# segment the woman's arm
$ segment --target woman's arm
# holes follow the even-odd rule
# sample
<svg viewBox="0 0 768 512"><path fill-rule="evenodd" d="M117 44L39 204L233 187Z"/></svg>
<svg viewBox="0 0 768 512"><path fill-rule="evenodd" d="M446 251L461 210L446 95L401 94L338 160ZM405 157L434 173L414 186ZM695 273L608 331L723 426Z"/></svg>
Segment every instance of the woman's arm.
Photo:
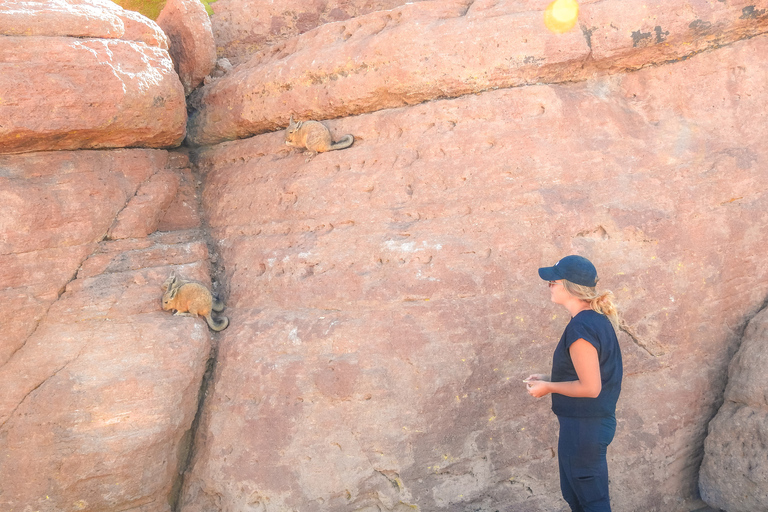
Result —
<svg viewBox="0 0 768 512"><path fill-rule="evenodd" d="M550 382L534 380L527 384L529 394L538 398L550 393L556 393L571 397L583 397L596 398L602 389L599 360L596 348L585 340L580 338L571 345L569 352L578 377L577 381L559 382Z"/></svg>

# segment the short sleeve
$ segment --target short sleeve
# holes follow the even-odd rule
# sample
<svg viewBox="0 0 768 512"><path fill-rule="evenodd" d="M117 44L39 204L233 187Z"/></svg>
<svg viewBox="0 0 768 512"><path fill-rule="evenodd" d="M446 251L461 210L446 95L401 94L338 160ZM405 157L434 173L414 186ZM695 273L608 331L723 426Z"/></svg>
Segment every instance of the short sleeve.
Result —
<svg viewBox="0 0 768 512"><path fill-rule="evenodd" d="M595 330L578 319L575 319L566 328L565 345L566 349L569 350L572 344L579 339L583 339L592 344L599 353L600 347L599 338L596 333Z"/></svg>

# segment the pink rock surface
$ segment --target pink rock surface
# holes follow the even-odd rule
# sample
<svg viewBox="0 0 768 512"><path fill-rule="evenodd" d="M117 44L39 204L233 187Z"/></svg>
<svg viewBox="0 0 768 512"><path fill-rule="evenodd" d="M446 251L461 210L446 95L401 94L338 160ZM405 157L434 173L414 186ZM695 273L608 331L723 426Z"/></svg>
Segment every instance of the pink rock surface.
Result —
<svg viewBox="0 0 768 512"><path fill-rule="evenodd" d="M175 68L178 73L187 95L193 91L213 69L216 63L216 48L209 17L202 3L198 0L168 0L156 21L170 39L170 52Z"/></svg>
<svg viewBox="0 0 768 512"><path fill-rule="evenodd" d="M144 147L166 147L179 145L185 134L186 112L183 90L167 52L169 41L158 25L138 13L127 11L107 0L53 0L41 2L9 0L0 5L0 60L0 153L139 146Z"/></svg>
<svg viewBox="0 0 768 512"><path fill-rule="evenodd" d="M169 267L151 268L139 254L158 249L161 263L201 263L174 259L172 251L183 255L198 242L188 240L175 248L162 238L153 238L148 248L142 243L110 251L109 243L100 247L103 256L111 256L111 267L101 275L73 280L24 343L0 369L0 443L6 455L0 467L0 504L11 510L23 510L60 511L74 507L83 510L112 510L171 511L168 501L180 463L179 448L197 410L197 393L210 349L208 330L204 322L174 317L159 309L160 285L169 272ZM135 268L120 263L134 256Z"/></svg>
<svg viewBox="0 0 768 512"><path fill-rule="evenodd" d="M170 511L178 470L183 465L190 428L198 406L198 391L210 352L208 328L201 319L175 317L160 309L161 286L172 268L193 279L208 280L208 252L199 229L147 235L144 219L120 214L141 207L136 202L167 203L165 188L158 185L187 161L158 150L118 150L106 151L50 152L0 156L0 314L5 320L0 348L0 505L5 510ZM137 238L103 241L116 219L125 232Z"/></svg>
<svg viewBox="0 0 768 512"><path fill-rule="evenodd" d="M404 0L332 0L324 2L308 2L304 0L284 0L278 3L252 0L217 0L215 4L211 4L215 14L211 18L213 32L217 43L219 56L227 58L235 65L247 60L253 54L278 42L308 31L322 24L349 19L372 12L393 9L408 2Z"/></svg>
<svg viewBox="0 0 768 512"><path fill-rule="evenodd" d="M573 252L592 258L601 272L601 285L615 292L627 325L620 337L627 373L618 413L619 429L608 455L615 511L688 511L696 497L696 478L708 419L714 414L740 323L763 304L768 291L768 271L763 258L768 211L768 150L765 145L768 71L755 63L768 53L768 37L761 36L673 64L576 83L501 90L328 122L332 133L353 133L357 142L349 149L321 154L310 161L283 147L281 132L201 149L197 159L204 176L203 201L227 290L230 326L222 335L217 369L196 442L194 465L185 481L181 511L234 510L497 510L551 511L564 509L557 482L556 423L547 401L529 398L520 379L549 368L552 349L568 318L549 299L535 270Z"/></svg>
<svg viewBox="0 0 768 512"><path fill-rule="evenodd" d="M134 196L139 186L168 165L168 152L160 150L114 150L116 151L43 152L20 155L0 155L0 196L0 255L21 255L34 251L72 247L95 243L103 238L119 213ZM65 279L71 278L74 272L69 272Z"/></svg>
<svg viewBox="0 0 768 512"><path fill-rule="evenodd" d="M120 17L111 9L106 9L84 3L75 3L62 0L52 0L41 2L31 2L16 0L6 0L0 6L0 35L13 36L61 36L107 38L121 38L125 32L125 27Z"/></svg>
<svg viewBox="0 0 768 512"><path fill-rule="evenodd" d="M170 153L169 167L176 169L180 179L177 193L173 201L168 207L156 227L157 231L174 231L195 228L201 226L199 199L197 195L197 179L192 172L189 158L185 151L181 149Z"/></svg>
<svg viewBox="0 0 768 512"><path fill-rule="evenodd" d="M464 510L562 511L556 468L556 426L547 400L531 400L519 380L533 371L547 371L553 346L567 319L548 299L535 270L575 251L592 258L618 299L626 322L620 335L627 377L619 409L619 432L608 454L616 512L698 510L696 486L708 422L722 398L728 362L744 330L759 330L764 314L745 327L768 296L768 270L763 257L768 216L766 126L767 2L582 1L579 27L559 37L543 29L541 2L503 0L286 2L278 6L221 0L216 14L237 36L218 44L238 56L281 39L193 97L192 140L203 144L281 128L292 112L303 119L354 116L327 122L333 135L355 134L354 146L310 159L284 146L282 131L193 152L204 176L192 172L186 150L30 151L34 150L178 145L184 135L184 93L157 25L103 0L8 1L0 8L0 154L0 166L0 317L6 319L0 341L0 510L130 512ZM764 492L760 434L766 425L758 372L763 352L754 343L733 361L726 405L712 424L702 479L709 502L733 510L754 510L761 503L732 499ZM200 383L214 343L203 319L177 317L160 310L160 285L171 270L213 286L227 301L230 326L223 334L211 389ZM193 446L199 399L208 396Z"/></svg>
<svg viewBox="0 0 768 512"><path fill-rule="evenodd" d="M142 15L136 12L127 10L123 10L117 13L124 23L125 32L121 39L132 41L138 41L146 43L147 45L157 47L165 50L169 49L170 45L168 38L162 29L154 22Z"/></svg>
<svg viewBox="0 0 768 512"><path fill-rule="evenodd" d="M768 374L765 370L768 359L768 309L765 308L749 321L740 346L729 367L729 377L723 405L708 426L708 434L705 445L705 453L700 471L699 486L703 499L715 509L741 512L768 509L768 466L765 455L768 450L765 434L768 430Z"/></svg>
<svg viewBox="0 0 768 512"><path fill-rule="evenodd" d="M5 0L0 6L0 35L23 36L60 36L102 38L113 38L138 41L164 49L168 49L167 38L157 24L136 12L125 10L113 2L106 0L46 0L42 1L14 0Z"/></svg>
<svg viewBox="0 0 768 512"><path fill-rule="evenodd" d="M39 150L122 147L129 146L166 147L179 145L185 134L186 110L183 90L166 51L140 43L119 40L52 37L21 37L9 36L0 39L0 116L4 121L0 127L0 153L13 153Z"/></svg>
<svg viewBox="0 0 768 512"><path fill-rule="evenodd" d="M191 101L196 111L189 120L188 138L193 144L205 145L267 132L286 126L290 113L302 119L331 119L427 101L439 97L453 97L492 89L537 83L582 80L605 70L615 72L675 60L768 30L767 0L744 6L717 2L698 2L688 10L671 3L613 0L582 4L579 28L563 34L551 34L543 24L543 3L540 9L518 12L506 1L504 9L481 2L477 9L463 1L441 2L424 1L323 26L259 52L225 77L201 89Z"/></svg>
<svg viewBox="0 0 768 512"><path fill-rule="evenodd" d="M173 170L165 169L156 173L144 183L118 216L107 235L108 239L139 238L144 237L154 232L172 202L176 198L181 178L179 174Z"/></svg>

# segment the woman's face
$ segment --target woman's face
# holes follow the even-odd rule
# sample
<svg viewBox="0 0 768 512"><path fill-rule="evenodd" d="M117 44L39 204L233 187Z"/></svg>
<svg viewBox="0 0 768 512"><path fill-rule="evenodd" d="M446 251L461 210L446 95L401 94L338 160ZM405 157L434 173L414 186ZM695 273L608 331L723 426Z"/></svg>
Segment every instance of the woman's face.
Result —
<svg viewBox="0 0 768 512"><path fill-rule="evenodd" d="M566 289L561 279L557 281L549 281L550 300L557 304L564 305L570 296L569 292Z"/></svg>

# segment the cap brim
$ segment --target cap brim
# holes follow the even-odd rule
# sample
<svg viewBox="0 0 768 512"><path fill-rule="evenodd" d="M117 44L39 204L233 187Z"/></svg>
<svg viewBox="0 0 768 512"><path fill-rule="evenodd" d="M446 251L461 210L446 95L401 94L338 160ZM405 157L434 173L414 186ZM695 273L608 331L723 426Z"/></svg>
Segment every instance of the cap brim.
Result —
<svg viewBox="0 0 768 512"><path fill-rule="evenodd" d="M556 271L554 267L543 267L538 270L539 275L543 280L548 281L553 281L561 279L561 278Z"/></svg>

